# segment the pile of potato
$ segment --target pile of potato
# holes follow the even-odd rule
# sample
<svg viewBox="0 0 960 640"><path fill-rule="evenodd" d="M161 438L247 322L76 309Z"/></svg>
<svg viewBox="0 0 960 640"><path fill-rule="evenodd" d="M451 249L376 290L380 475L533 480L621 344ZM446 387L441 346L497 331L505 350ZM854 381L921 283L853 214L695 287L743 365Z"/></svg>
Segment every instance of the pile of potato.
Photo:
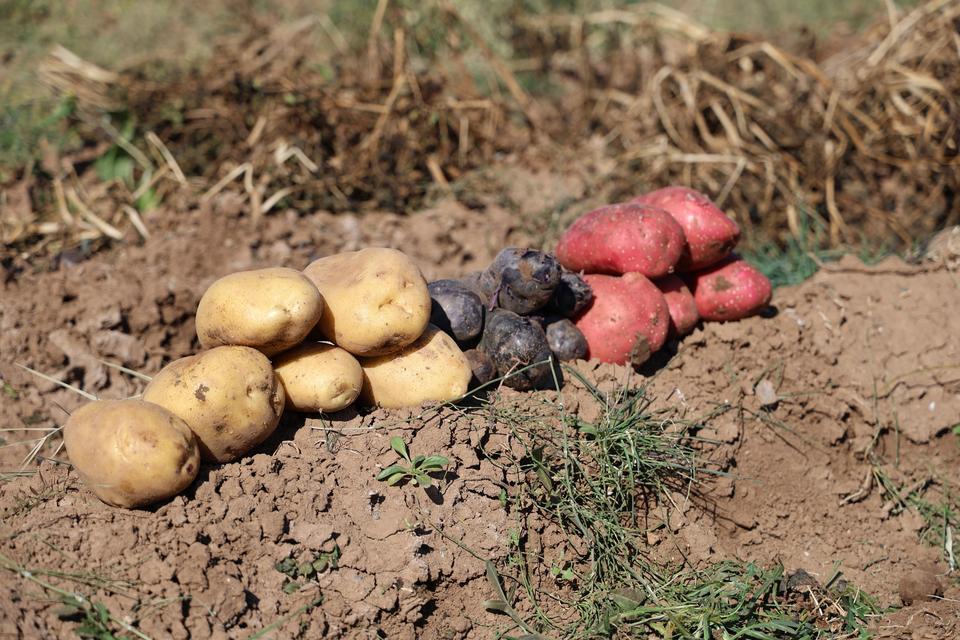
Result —
<svg viewBox="0 0 960 640"><path fill-rule="evenodd" d="M572 321L592 303L592 290L580 275L563 268L554 255L532 249L508 248L500 252L486 270L473 273L462 279L433 281L427 286L433 301L431 322L454 338L469 359L477 384L484 384L502 376L504 385L520 390L552 388L561 380L557 362L585 358L588 346L585 338Z"/></svg>
<svg viewBox="0 0 960 640"><path fill-rule="evenodd" d="M731 253L739 238L738 226L701 194L685 188L672 187L585 214L573 224L560 241L555 255L526 248L504 248L487 269L458 280L425 281L418 267L402 252L376 247L315 260L303 272L281 267L234 273L215 281L202 296L196 314L196 329L203 352L171 362L151 380L140 399L94 401L72 414L63 428L65 445L75 469L95 494L108 504L131 508L162 501L186 489L196 477L201 462L226 463L245 455L273 434L285 409L311 413L341 411L355 402L390 408L461 398L471 386L502 378L503 384L521 390L553 387L561 382L558 361L591 357L608 362L642 364L672 335L688 333L701 319L725 321L745 317L768 305L771 285L763 275Z"/></svg>
<svg viewBox="0 0 960 640"><path fill-rule="evenodd" d="M417 266L401 252L384 248L371 248L317 259L302 272L281 267L234 273L214 282L201 298L196 315L197 334L204 352L171 362L149 382L141 399L94 401L73 413L64 426L65 445L75 470L98 497L108 504L130 508L141 507L170 498L190 486L199 471L200 462L221 463L237 460L268 438L275 430L285 409L307 412L336 412L358 401L388 408L457 399L467 393L472 374L469 361L451 337L429 324L432 304L427 284Z"/></svg>
<svg viewBox="0 0 960 640"><path fill-rule="evenodd" d="M588 356L602 361L639 366L664 345L671 335L679 337L693 330L699 321L728 321L742 319L766 308L772 296L771 283L763 274L732 252L740 238L739 227L704 195L689 188L673 186L648 193L629 202L601 207L582 216L571 225L559 242L556 252L562 266L581 273L593 292L594 302L575 320L588 345Z"/></svg>

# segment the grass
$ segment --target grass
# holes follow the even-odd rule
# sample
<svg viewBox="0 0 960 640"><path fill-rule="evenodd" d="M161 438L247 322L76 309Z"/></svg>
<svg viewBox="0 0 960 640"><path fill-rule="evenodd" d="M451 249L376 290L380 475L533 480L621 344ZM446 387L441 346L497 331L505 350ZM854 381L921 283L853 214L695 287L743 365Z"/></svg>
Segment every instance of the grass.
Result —
<svg viewBox="0 0 960 640"><path fill-rule="evenodd" d="M854 254L863 262L869 266L892 254L888 246L875 246L864 239L857 246L857 250L851 247L830 249L822 249L827 232L823 218L802 210L798 218L799 236L789 235L782 246L772 241L746 237L742 249L738 249L744 258L765 274L771 281L775 287L796 285L812 277L824 263L835 261L848 254Z"/></svg>
<svg viewBox="0 0 960 640"><path fill-rule="evenodd" d="M865 637L868 619L879 612L876 601L846 584L838 572L824 585L812 584L803 589L792 587L781 566L765 567L753 563L725 562L699 569L664 564L652 556L646 534L662 525L645 517L654 505L669 505L673 495L695 500L700 479L719 472L706 466L698 457L693 435L700 422L681 420L672 409L658 410L643 390L627 382L606 394L569 367L564 372L586 388L598 408L597 418L589 421L565 412L560 401L545 402L540 408L494 403L486 407L493 430L510 434L521 456L490 450L484 454L514 479L511 493L503 492L501 502L516 519L512 553L498 564L488 562L487 572L493 598L485 603L488 609L508 616L512 624L503 637L518 629L529 638L752 638L756 640ZM560 528L569 542L546 550L530 541L540 539L531 532L546 521Z"/></svg>
<svg viewBox="0 0 960 640"><path fill-rule="evenodd" d="M107 606L86 596L77 589L67 589L54 585L48 578L58 579L76 585L122 595L126 594L133 585L127 582L114 580L91 573L71 572L39 568L28 568L0 553L0 568L40 587L43 592L53 597L60 605L58 616L63 620L75 622L74 631L78 637L99 640L118 640L122 638L134 637L144 640L152 640L136 627L136 619L130 622L112 613Z"/></svg>

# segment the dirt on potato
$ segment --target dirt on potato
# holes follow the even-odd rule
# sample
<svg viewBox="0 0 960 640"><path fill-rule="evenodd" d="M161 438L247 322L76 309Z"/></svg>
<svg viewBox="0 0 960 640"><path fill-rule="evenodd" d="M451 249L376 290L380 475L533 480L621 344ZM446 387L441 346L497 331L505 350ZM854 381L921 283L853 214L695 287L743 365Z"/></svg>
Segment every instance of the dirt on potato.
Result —
<svg viewBox="0 0 960 640"><path fill-rule="evenodd" d="M91 597L150 638L343 637L487 638L514 627L509 618L484 608L493 595L485 559L501 567L514 550L519 514L503 501L517 481L490 453L517 449L516 439L484 411L427 409L339 413L328 417L286 415L275 435L252 455L232 464L205 466L190 491L149 511L126 511L105 506L82 487L52 436L28 474L3 480L0 492L0 637L36 638L69 637L78 627L77 615L36 580ZM920 569L943 584L944 600L919 599L872 622L881 638L950 638L960 634L959 589L917 509L899 504L879 478L931 500L956 473L960 452L952 427L960 420L960 279L946 264L917 266L892 259L870 268L846 258L799 286L775 290L772 313L735 323L706 325L667 347L669 353L639 373L620 367L579 361L571 365L599 389L644 385L654 404L697 424L698 454L720 474L704 477L691 493L678 492L641 516L653 556L697 566L730 559L777 563L825 582L838 562L846 579L889 605L901 606L900 584ZM501 247L537 241L530 228L495 201L471 210L449 199L417 214L278 214L249 229L244 203L229 193L204 205L156 214L153 237L141 246L123 245L52 272L21 275L0 290L0 374L7 390L0 398L0 416L5 428L47 428L61 423L84 399L15 367L19 362L107 399L140 393L145 382L104 364L107 360L151 376L170 360L198 350L192 317L199 297L212 280L234 270L274 266L302 267L317 256L368 246L392 246L411 254L429 278L455 277L486 265ZM409 483L390 487L375 475L398 460L389 440L401 435L412 454L443 455L452 461L428 491ZM561 590L548 567L567 542L552 522L532 516L530 536L548 553L531 579L538 590ZM561 396L565 409L590 422L600 410L582 383L570 376ZM15 471L38 431L3 432L0 469ZM504 388L490 398L496 406L528 408L555 401L556 392L519 393ZM518 174L533 194L544 181L564 185L538 211L583 188L575 177Z"/></svg>

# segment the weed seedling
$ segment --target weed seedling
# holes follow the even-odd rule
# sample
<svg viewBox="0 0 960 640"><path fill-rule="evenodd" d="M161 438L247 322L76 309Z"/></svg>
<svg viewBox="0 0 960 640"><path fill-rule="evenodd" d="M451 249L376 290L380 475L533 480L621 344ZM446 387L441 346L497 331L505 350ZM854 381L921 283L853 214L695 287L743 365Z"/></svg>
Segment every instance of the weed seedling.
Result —
<svg viewBox="0 0 960 640"><path fill-rule="evenodd" d="M303 586L303 582L312 579L328 570L337 569L341 553L339 545L335 544L330 551L321 551L315 554L312 559L299 562L292 556L282 560L274 566L277 571L287 576L288 580L283 587L283 591L289 594L297 591Z"/></svg>
<svg viewBox="0 0 960 640"><path fill-rule="evenodd" d="M386 467L376 476L378 480L385 481L390 487L406 480L414 481L423 488L431 488L433 480L429 474L442 471L449 461L446 457L438 455L418 455L411 458L405 442L399 436L393 436L391 440L391 447L408 465L396 464Z"/></svg>

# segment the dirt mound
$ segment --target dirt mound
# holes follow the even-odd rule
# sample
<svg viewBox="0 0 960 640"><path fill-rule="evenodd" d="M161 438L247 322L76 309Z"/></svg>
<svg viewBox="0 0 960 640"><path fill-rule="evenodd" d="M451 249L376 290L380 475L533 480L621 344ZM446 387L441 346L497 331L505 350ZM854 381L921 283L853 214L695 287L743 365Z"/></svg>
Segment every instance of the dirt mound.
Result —
<svg viewBox="0 0 960 640"><path fill-rule="evenodd" d="M581 532L604 539L608 532L574 520L543 488L574 477L589 485L591 468L573 475L561 455L565 447L586 454L596 445L586 428L600 423L616 390L644 386L650 402L635 438L676 433L699 464L696 481L662 485L664 500L632 498L630 548L663 562L703 568L719 560L747 560L801 569L824 585L838 561L846 579L887 603L899 603L901 579L918 569L939 574L949 599L960 595L941 560L946 526L958 525L946 506L960 452L951 428L960 414L960 305L955 274L940 266L914 267L892 259L872 269L849 259L829 266L805 285L775 292L776 314L732 324L709 324L674 346L676 353L640 375L618 367L577 362L561 395L501 392L478 406L286 419L272 440L241 462L205 469L190 492L153 511L129 512L106 507L81 488L68 466L44 459L33 474L0 483L1 632L20 637L60 637L85 625L132 626L151 637L269 637L485 637L516 623L488 609L499 582L513 614L551 638L586 622L566 597L581 588L596 552ZM413 255L431 277L453 275L481 265L505 244L530 240L509 213L491 203L481 217L451 200L412 217L388 214L269 217L253 235L241 226L247 212L237 197L223 193L204 208L179 215L142 247L127 246L52 273L25 275L4 289L0 374L10 390L1 406L4 423L45 429L80 400L11 366L16 360L108 398L135 394L143 383L99 362L101 357L150 374L168 360L196 349L191 316L200 292L216 277L234 269L278 264L302 267L313 256L364 245L394 245ZM413 453L448 455L452 463L428 492L411 486L388 487L374 478L380 468L397 461L388 440L401 435ZM891 637L950 637L960 626L954 607L920 600L877 626ZM14 468L27 448L6 447L3 468ZM672 460L661 456L629 458L641 466ZM57 447L55 436L40 451L51 458ZM639 490L652 481L636 471ZM35 433L3 434L9 441Z"/></svg>

